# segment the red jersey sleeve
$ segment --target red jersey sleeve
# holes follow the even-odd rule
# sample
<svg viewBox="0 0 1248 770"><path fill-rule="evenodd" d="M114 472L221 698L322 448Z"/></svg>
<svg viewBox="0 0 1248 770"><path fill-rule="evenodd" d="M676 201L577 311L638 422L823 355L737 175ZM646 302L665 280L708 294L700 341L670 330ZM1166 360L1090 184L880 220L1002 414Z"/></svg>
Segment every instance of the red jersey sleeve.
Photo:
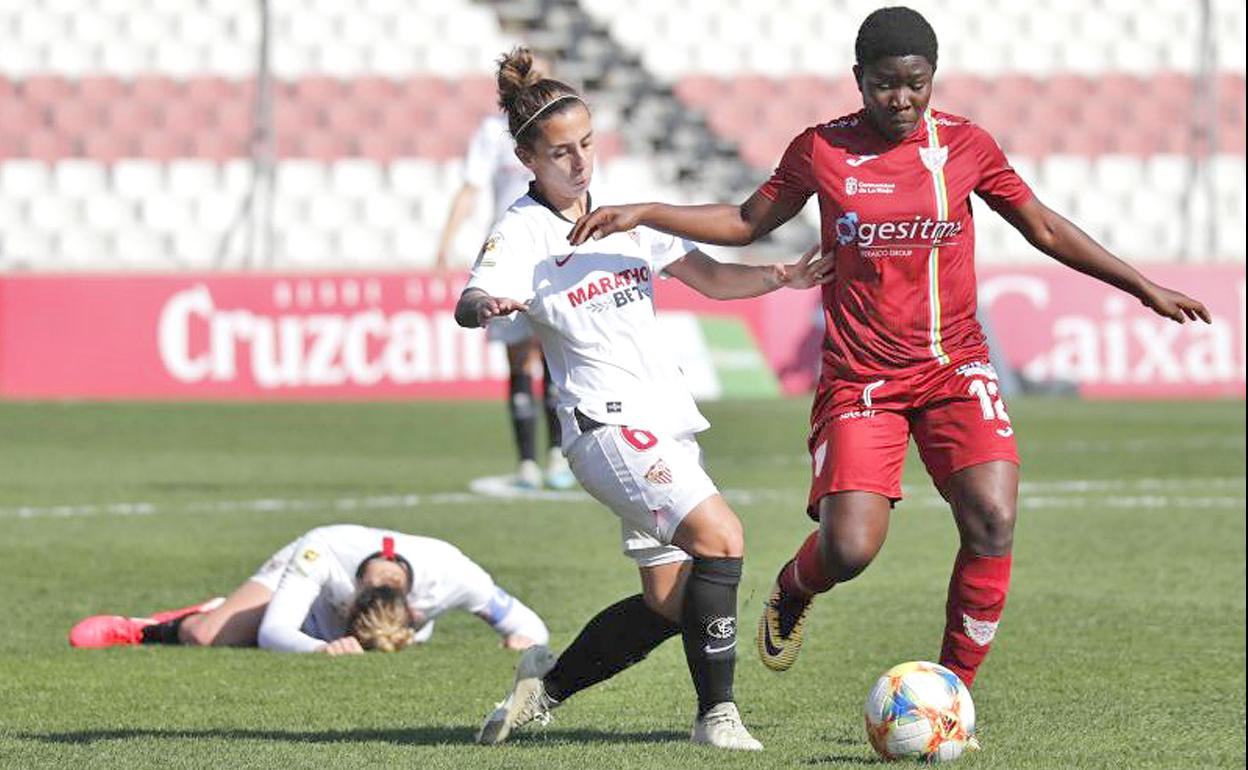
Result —
<svg viewBox="0 0 1248 770"><path fill-rule="evenodd" d="M797 199L804 200L817 191L813 169L813 148L815 133L814 128L808 128L791 142L771 177L759 188L759 192L765 197L773 201L781 199Z"/></svg>
<svg viewBox="0 0 1248 770"><path fill-rule="evenodd" d="M1004 208L1016 208L1034 196L1029 187L1011 166L996 141L983 129L976 126L973 130L972 145L979 162L980 177L974 191L995 210L999 211Z"/></svg>

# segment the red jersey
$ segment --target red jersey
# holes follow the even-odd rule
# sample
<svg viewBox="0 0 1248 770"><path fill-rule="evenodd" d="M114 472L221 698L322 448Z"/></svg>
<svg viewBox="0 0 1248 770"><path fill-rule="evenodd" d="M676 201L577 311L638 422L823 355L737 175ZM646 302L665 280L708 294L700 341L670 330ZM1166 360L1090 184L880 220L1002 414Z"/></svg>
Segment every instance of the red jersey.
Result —
<svg viewBox="0 0 1248 770"><path fill-rule="evenodd" d="M759 190L768 199L804 200L817 193L821 212L823 254L834 254L837 279L822 288L826 326L821 380L838 379L868 380L906 376L928 366L987 359L986 341L976 318L973 215L970 196L973 191L995 209L1018 207L1033 195L988 133L964 118L928 109L915 132L895 145L869 125L864 110L806 130L791 143L774 174Z"/></svg>

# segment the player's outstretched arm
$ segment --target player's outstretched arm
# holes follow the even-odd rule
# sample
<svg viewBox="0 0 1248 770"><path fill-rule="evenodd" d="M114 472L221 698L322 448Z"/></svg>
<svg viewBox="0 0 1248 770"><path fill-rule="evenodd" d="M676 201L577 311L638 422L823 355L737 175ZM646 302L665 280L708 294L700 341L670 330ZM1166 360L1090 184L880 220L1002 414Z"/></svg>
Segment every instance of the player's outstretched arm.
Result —
<svg viewBox="0 0 1248 770"><path fill-rule="evenodd" d="M574 246L618 232L628 231L638 226L643 226L698 242L727 246L741 246L748 245L790 219L801 210L805 201L784 199L774 201L756 192L744 203L738 206L727 204L688 205L682 206L657 203L648 203L601 207L578 218L567 239Z"/></svg>
<svg viewBox="0 0 1248 770"><path fill-rule="evenodd" d="M478 190L474 185L464 183L454 196L444 225L435 256L435 271L445 271L449 266L449 256L455 237L464 221L470 216L475 206Z"/></svg>
<svg viewBox="0 0 1248 770"><path fill-rule="evenodd" d="M465 589L459 604L490 625L501 636L501 643L504 648L516 650L525 649L536 644L546 644L549 640L549 631L539 615L521 601L493 583L492 578L476 564L470 562L459 569L458 577Z"/></svg>
<svg viewBox="0 0 1248 770"><path fill-rule="evenodd" d="M1112 254L1067 219L1032 197L1017 208L1001 210L1001 214L1036 248L1065 265L1113 286L1136 297L1141 303L1155 312L1179 323L1199 319L1209 323L1212 317L1202 303L1181 293L1153 283L1128 264Z"/></svg>
<svg viewBox="0 0 1248 770"><path fill-rule="evenodd" d="M493 297L479 289L471 288L464 291L457 303L455 310L455 319L462 328L477 328L483 326L492 317L507 315L513 312L524 312L527 308L526 304L513 299Z"/></svg>
<svg viewBox="0 0 1248 770"><path fill-rule="evenodd" d="M722 263L700 251L695 250L664 268L664 271L704 295L713 299L724 300L757 296L782 288L806 289L834 279L833 258L820 258L820 245L815 245L793 264L747 265Z"/></svg>

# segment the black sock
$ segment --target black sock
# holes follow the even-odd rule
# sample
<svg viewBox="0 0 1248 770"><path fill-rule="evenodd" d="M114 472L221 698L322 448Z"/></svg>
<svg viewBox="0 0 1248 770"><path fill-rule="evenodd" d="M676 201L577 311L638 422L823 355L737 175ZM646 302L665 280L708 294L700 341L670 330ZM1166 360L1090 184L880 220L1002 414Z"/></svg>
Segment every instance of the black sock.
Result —
<svg viewBox="0 0 1248 770"><path fill-rule="evenodd" d="M552 382L548 366L543 357L544 390L543 403L545 411L550 447L555 450L561 447L561 426L556 408L559 394L558 386Z"/></svg>
<svg viewBox="0 0 1248 770"><path fill-rule="evenodd" d="M587 623L578 636L561 654L556 664L542 681L550 698L560 701L592 685L610 678L643 659L662 642L680 632L679 626L646 606L640 593L620 601L602 610Z"/></svg>
<svg viewBox="0 0 1248 770"><path fill-rule="evenodd" d="M714 705L733 700L737 612L737 590L742 570L742 559L738 557L720 558L695 558L686 586L681 625L686 658L698 697L698 716L702 715Z"/></svg>
<svg viewBox="0 0 1248 770"><path fill-rule="evenodd" d="M526 371L511 374L509 385L508 411L512 423L514 436L521 460L536 460L536 416L533 403L532 384L531 378Z"/></svg>
<svg viewBox="0 0 1248 770"><path fill-rule="evenodd" d="M186 616L162 623L158 623L146 626L142 629L141 644L165 644L174 645L181 644L179 637L179 630Z"/></svg>

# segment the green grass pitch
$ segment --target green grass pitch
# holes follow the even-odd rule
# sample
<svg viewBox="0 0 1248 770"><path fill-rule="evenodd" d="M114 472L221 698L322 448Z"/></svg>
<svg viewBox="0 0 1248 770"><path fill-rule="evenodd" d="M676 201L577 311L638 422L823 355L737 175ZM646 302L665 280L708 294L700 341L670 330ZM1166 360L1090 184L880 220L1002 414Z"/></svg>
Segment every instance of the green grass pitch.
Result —
<svg viewBox="0 0 1248 770"><path fill-rule="evenodd" d="M787 675L767 672L753 654L753 626L774 572L812 526L803 515L809 460L804 447L807 400L709 404L712 430L703 435L709 469L746 523L747 548L737 692L747 723L767 747L761 756L727 755L687 744L694 702L678 641L670 641L637 668L568 702L547 728L525 730L501 748L471 745L479 720L510 683L515 658L479 620L463 614L443 617L430 644L404 653L335 659L240 650L149 648L73 651L64 638L75 619L99 612L140 614L230 591L279 546L310 527L331 522L361 522L444 538L458 545L546 619L558 650L594 611L638 589L635 568L618 553L616 520L594 502L499 502L466 494L470 479L511 470L511 448L501 404L112 405L2 404L0 416L0 767L359 767L494 768L855 767L876 762L863 734L861 705L873 679L896 662L936 657L956 529L914 456L907 467L907 499L895 510L889 542L870 570L817 602L802 657ZM1011 406L1025 462L1013 588L1000 633L975 690L984 750L960 760L965 768L1156 767L1244 767L1245 756L1245 410L1243 402L1128 404L1017 399Z"/></svg>

